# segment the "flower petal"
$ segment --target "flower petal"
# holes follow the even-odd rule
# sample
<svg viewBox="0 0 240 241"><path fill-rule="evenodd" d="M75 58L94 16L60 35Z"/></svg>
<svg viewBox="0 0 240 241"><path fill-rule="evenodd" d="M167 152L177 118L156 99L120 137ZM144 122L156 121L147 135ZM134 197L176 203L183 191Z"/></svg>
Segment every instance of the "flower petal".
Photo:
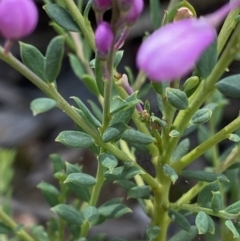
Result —
<svg viewBox="0 0 240 241"><path fill-rule="evenodd" d="M139 50L137 56L137 66L146 73L149 78L158 81L169 81L180 77L187 73L191 70L202 53L214 40L216 36L216 30L204 19L188 19L184 20L181 20L175 23L166 25L153 33L153 34L144 41Z"/></svg>

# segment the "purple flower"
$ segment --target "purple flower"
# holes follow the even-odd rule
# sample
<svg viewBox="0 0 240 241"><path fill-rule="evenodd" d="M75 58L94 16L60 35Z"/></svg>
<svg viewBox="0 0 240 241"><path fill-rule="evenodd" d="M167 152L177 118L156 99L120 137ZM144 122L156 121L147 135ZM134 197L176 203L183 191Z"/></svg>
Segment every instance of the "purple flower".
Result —
<svg viewBox="0 0 240 241"><path fill-rule="evenodd" d="M17 40L22 38L32 33L36 26L38 21L38 12L36 7L33 1L31 0L0 0L0 32L3 37L7 39L13 40Z"/></svg>
<svg viewBox="0 0 240 241"><path fill-rule="evenodd" d="M103 12L111 8L112 4L112 1L110 0L93 0L93 8L98 11L103 11Z"/></svg>
<svg viewBox="0 0 240 241"><path fill-rule="evenodd" d="M186 19L178 21L175 23L171 23L159 29L149 36L142 44L139 49L137 56L137 65L152 81L170 81L180 77L188 73L193 67L205 49L213 42L217 35L215 28L223 19L230 10L240 5L240 0L238 0L230 4L225 5L217 11L203 18L197 19Z"/></svg>
<svg viewBox="0 0 240 241"><path fill-rule="evenodd" d="M95 32L95 40L98 57L105 59L109 53L110 50L113 43L114 37L113 32L110 25L106 22L101 22L98 26Z"/></svg>
<svg viewBox="0 0 240 241"><path fill-rule="evenodd" d="M143 0L133 0L132 3L132 4L129 10L126 14L125 19L125 23L126 21L127 25L131 25L134 24L140 15L143 9L144 5L144 4Z"/></svg>

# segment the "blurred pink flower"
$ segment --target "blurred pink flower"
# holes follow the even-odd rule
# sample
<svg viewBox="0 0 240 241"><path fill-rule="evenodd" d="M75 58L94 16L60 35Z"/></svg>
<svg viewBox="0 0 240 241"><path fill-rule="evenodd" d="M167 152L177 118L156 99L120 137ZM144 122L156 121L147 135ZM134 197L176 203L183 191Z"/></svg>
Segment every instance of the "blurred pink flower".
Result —
<svg viewBox="0 0 240 241"><path fill-rule="evenodd" d="M0 32L3 37L7 39L13 40L17 40L22 38L32 33L34 30L37 24L38 20L38 12L35 3L31 0L0 0Z"/></svg>
<svg viewBox="0 0 240 241"><path fill-rule="evenodd" d="M175 23L171 23L159 29L149 36L142 44L139 49L137 56L137 66L153 81L170 81L180 77L188 73L194 66L205 49L214 41L217 36L215 28L224 18L228 13L230 11L240 5L240 0L227 4L215 12L200 19L186 19L178 21Z"/></svg>
<svg viewBox="0 0 240 241"><path fill-rule="evenodd" d="M127 25L131 25L134 24L139 17L142 12L144 5L144 4L143 0L133 0L132 3L132 4L129 10L126 14L125 19L125 23L126 21Z"/></svg>

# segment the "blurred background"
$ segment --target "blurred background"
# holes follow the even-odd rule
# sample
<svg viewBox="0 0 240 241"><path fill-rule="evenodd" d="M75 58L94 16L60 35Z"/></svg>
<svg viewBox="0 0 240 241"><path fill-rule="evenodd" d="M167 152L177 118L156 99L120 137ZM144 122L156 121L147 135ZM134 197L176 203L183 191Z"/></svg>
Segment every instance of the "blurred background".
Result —
<svg viewBox="0 0 240 241"><path fill-rule="evenodd" d="M83 165L86 172L94 175L96 170L95 157L90 151L86 150L67 149L62 145L54 141L59 132L63 130L75 130L74 123L58 109L54 109L46 113L33 117L29 105L32 100L39 97L44 97L44 94L40 91L16 71L1 61L0 62L0 147L8 148L12 148L16 153L14 161L14 174L12 182L13 198L12 206L15 217L20 223L31 224L34 222L44 223L52 213L49 212L49 207L36 186L40 181L53 182L51 162L49 160L49 155L53 153L58 153L66 161ZM128 240L135 240L141 236L150 221L137 205L133 202L129 200L129 204L134 210L133 214L127 215L120 220L116 220L112 221L107 224L96 227L92 232L105 232L110 230L109 236L126 238ZM144 12L137 24L133 27L124 47L124 56L118 71L124 73L124 67L129 65L135 72L135 56L143 35L145 31L152 31L151 23L148 8L148 1L145 1L146 4ZM70 67L67 55L65 55L62 70L57 82L61 93L68 101L70 96L77 96L86 102L89 99L97 101L86 89L81 82L73 73ZM39 23L35 32L30 36L22 41L35 46L43 53L45 53L46 47L52 37L56 35L49 24L50 20L43 9L41 0L35 0L38 6L40 17ZM228 1L224 0L188 0L195 7L196 11L199 16L212 12ZM124 196L124 191L115 185L111 185L104 190L100 199L100 203L114 196ZM227 123L237 115L238 107L238 102L231 99L232 103L231 107L227 108L224 115L223 124ZM152 167L148 163L148 157L144 155L140 155L139 160L145 168L149 169ZM158 111L154 95L148 95L153 111ZM19 47L17 42L13 45L12 53L19 59ZM161 1L161 15L167 7L168 1ZM186 182L183 181L178 184L184 185L180 189L190 188ZM95 22L93 12L90 12L91 22ZM232 66L230 71L236 72L236 67ZM0 39L0 44L4 43L4 39ZM0 160L0 170L2 163L5 160ZM113 228L108 228L110 224Z"/></svg>

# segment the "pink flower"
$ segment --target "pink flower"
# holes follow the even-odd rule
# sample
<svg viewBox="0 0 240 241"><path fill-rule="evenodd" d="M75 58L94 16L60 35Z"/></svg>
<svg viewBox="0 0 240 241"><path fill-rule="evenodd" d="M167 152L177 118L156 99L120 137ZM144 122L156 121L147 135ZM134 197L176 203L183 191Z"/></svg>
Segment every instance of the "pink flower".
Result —
<svg viewBox="0 0 240 241"><path fill-rule="evenodd" d="M32 33L34 30L37 24L38 20L38 12L36 6L32 0L0 0L0 32L3 37L7 39L13 40L17 40L22 38Z"/></svg>
<svg viewBox="0 0 240 241"><path fill-rule="evenodd" d="M224 18L230 10L240 5L240 0L238 0L230 4L224 6L217 11L203 18L197 19L186 19L178 21L175 23L171 23L159 29L149 36L142 44L139 49L137 56L137 65L140 70L144 71L149 78L154 81L170 81L180 77L188 73L194 66L203 52L214 40L217 36L215 28Z"/></svg>
<svg viewBox="0 0 240 241"><path fill-rule="evenodd" d="M143 0L133 0L132 3L132 4L128 12L126 13L125 20L127 24L127 25L131 25L134 24L139 17L143 9L144 5L144 4Z"/></svg>
<svg viewBox="0 0 240 241"><path fill-rule="evenodd" d="M112 4L112 1L110 0L93 0L93 8L98 11L105 11L111 8Z"/></svg>
<svg viewBox="0 0 240 241"><path fill-rule="evenodd" d="M99 57L105 59L109 53L110 50L113 43L114 37L113 32L110 25L106 22L101 22L98 26L95 32L95 41L96 45L97 53Z"/></svg>

